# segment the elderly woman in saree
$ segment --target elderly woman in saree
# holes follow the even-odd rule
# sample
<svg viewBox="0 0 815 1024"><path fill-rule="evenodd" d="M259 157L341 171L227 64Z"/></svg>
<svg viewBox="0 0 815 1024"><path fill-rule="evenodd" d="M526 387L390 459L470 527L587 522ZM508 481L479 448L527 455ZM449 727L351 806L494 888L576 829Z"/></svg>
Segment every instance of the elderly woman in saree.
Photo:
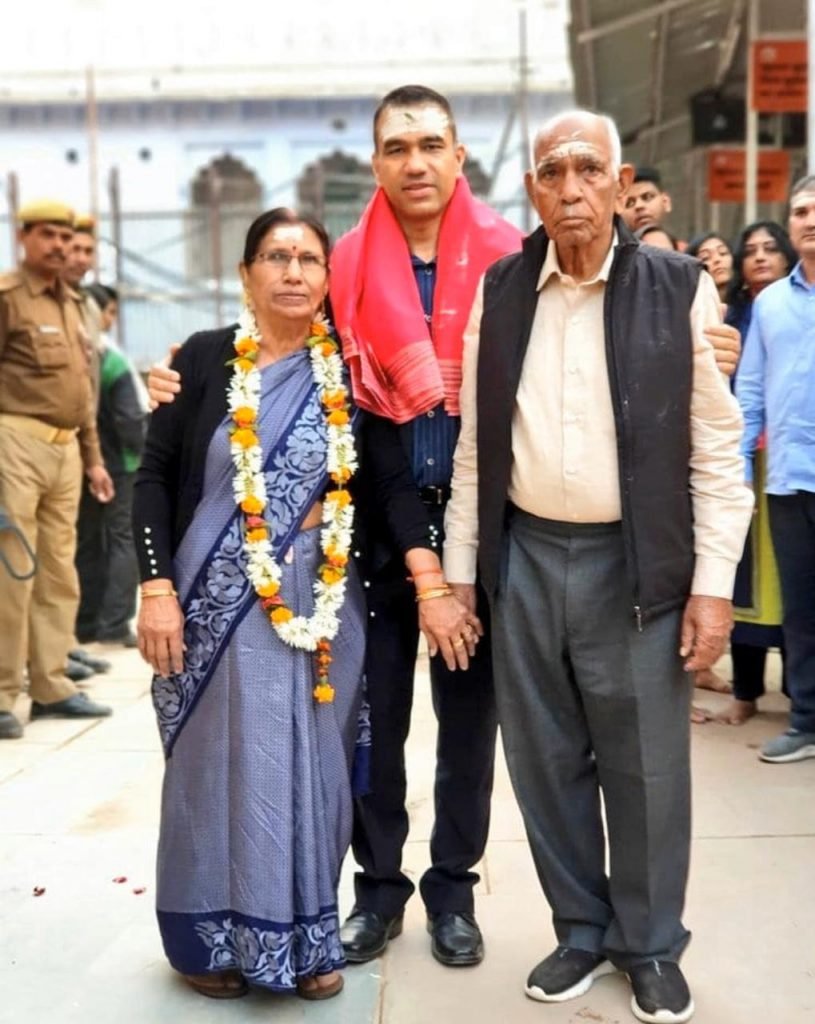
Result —
<svg viewBox="0 0 815 1024"><path fill-rule="evenodd" d="M337 889L341 862L351 840L353 779L362 786L366 738L363 678L365 611L357 559L363 540L366 501L384 514L416 585L420 621L430 642L454 666L466 667L480 626L445 586L428 520L395 427L353 408L338 347L320 313L328 288L329 239L320 224L281 208L264 213L249 228L240 270L247 305L236 327L194 335L174 357L185 383L177 400L154 413L136 489L134 519L142 580L138 646L154 670L153 697L166 759L158 856L157 915L165 951L172 966L200 993L217 998L240 997L253 985L315 999L329 998L342 988Z"/></svg>

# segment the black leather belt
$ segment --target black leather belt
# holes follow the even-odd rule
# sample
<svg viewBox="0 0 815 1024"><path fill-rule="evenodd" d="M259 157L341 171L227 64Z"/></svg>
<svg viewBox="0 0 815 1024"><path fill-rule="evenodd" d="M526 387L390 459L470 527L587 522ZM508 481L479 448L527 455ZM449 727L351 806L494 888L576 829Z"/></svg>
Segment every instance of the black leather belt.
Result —
<svg viewBox="0 0 815 1024"><path fill-rule="evenodd" d="M419 495L422 502L429 505L441 506L446 504L451 495L451 489L449 485L437 486L429 485L419 489Z"/></svg>

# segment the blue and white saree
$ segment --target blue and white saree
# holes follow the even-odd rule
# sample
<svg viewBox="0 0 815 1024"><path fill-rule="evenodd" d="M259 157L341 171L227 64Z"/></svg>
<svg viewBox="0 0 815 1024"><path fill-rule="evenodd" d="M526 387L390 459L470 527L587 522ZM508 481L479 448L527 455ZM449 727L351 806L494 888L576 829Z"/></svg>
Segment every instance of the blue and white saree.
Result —
<svg viewBox="0 0 815 1024"><path fill-rule="evenodd" d="M213 435L208 451L203 496L175 557L175 578L185 616L185 667L181 675L154 679L153 696L166 757L157 870L157 913L165 950L173 967L187 975L237 968L251 984L290 992L300 977L330 972L344 965L338 931L337 884L352 825L351 771L360 729L364 654L363 592L351 567L339 634L333 642L332 682L336 691L334 704L314 704L314 657L287 646L276 636L244 574L240 515L233 495L227 419ZM296 614L311 614L316 570L322 560L319 529L298 530L307 512L325 490L325 429L307 352L300 351L263 369L258 432L262 440L269 500L266 511L276 555L283 567L282 592Z"/></svg>

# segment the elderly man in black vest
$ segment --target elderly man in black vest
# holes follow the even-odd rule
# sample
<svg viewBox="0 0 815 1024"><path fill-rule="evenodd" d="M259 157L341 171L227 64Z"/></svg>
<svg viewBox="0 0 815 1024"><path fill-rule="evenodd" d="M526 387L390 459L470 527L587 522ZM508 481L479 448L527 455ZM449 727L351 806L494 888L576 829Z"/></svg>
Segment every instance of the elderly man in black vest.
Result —
<svg viewBox="0 0 815 1024"><path fill-rule="evenodd" d="M619 136L611 120L584 111L558 115L539 132L525 185L544 225L524 242L522 253L505 257L486 272L466 336L461 431L446 525L445 569L463 599L473 605L476 564L492 603L496 692L506 756L542 885L553 911L558 946L529 976L525 993L535 1000L558 1002L584 994L597 976L619 969L630 975L633 1013L642 1021L678 1023L691 1018L694 1002L677 962L691 937L681 922L690 848L689 716L692 672L710 667L722 653L730 631L733 580L753 506L738 450L741 416L702 330L720 314L715 285L696 260L638 244L613 209L631 180L632 167L621 164ZM605 804L611 870L606 875L601 793Z"/></svg>

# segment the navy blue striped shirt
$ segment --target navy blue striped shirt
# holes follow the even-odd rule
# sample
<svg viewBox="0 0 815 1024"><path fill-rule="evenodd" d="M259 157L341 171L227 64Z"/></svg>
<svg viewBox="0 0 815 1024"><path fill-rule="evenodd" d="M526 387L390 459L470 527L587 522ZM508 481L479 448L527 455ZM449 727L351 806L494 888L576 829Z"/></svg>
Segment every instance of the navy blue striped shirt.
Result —
<svg viewBox="0 0 815 1024"><path fill-rule="evenodd" d="M418 487L449 485L453 475L453 456L460 428L460 418L447 414L442 403L433 409L411 421L412 437L411 463ZM425 318L430 328L436 279L436 260L427 262L412 254L411 260Z"/></svg>

